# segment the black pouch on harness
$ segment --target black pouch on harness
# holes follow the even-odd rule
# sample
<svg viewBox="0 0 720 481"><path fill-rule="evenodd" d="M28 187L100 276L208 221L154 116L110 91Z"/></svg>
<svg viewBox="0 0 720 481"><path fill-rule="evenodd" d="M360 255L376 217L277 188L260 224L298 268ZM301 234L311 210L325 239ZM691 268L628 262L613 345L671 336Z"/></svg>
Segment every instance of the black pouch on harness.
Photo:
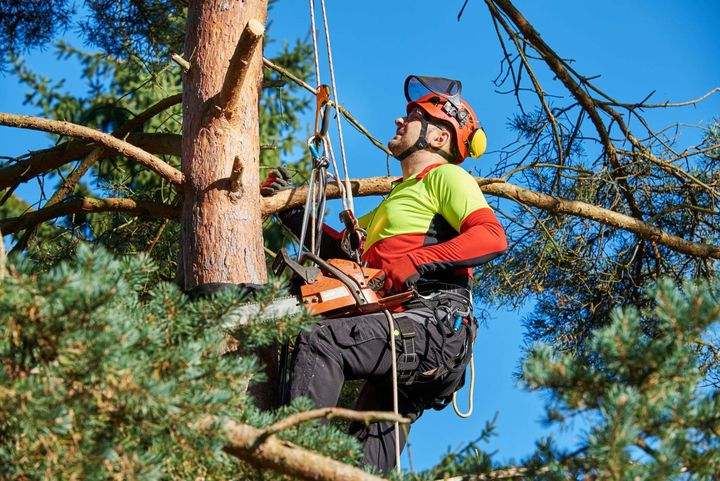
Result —
<svg viewBox="0 0 720 481"><path fill-rule="evenodd" d="M459 383L456 378L461 377L468 360L475 334L476 321L473 315L468 290L454 291L437 291L427 295L419 295L412 303L415 308L421 308L427 311L430 315L426 321L425 326L435 348L428 355L429 360L413 380L418 383L436 383L445 384L446 377L448 383L455 384Z"/></svg>

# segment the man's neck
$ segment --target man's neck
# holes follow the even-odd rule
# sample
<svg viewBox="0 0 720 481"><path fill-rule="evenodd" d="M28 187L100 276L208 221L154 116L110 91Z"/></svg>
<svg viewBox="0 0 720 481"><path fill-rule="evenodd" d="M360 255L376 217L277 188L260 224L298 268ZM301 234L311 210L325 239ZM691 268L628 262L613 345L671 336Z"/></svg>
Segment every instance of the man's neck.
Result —
<svg viewBox="0 0 720 481"><path fill-rule="evenodd" d="M448 163L445 159L438 155L425 152L417 152L400 161L403 180L406 180L417 174L429 166L440 163Z"/></svg>

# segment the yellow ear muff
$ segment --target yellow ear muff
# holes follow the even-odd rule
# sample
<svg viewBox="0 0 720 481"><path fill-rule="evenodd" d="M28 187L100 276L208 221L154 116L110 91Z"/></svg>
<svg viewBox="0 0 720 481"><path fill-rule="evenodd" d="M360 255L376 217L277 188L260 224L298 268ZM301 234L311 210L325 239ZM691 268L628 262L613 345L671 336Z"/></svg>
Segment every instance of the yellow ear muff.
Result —
<svg viewBox="0 0 720 481"><path fill-rule="evenodd" d="M483 129L479 128L472 133L470 138L468 142L468 152L471 158L479 158L485 151L487 146L487 142L486 135Z"/></svg>

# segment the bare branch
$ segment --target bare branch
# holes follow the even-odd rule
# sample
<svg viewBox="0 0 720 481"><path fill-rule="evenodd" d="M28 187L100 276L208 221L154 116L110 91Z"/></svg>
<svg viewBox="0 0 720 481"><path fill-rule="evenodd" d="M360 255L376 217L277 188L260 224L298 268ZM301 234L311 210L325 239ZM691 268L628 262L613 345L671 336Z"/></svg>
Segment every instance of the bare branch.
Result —
<svg viewBox="0 0 720 481"><path fill-rule="evenodd" d="M291 443L271 437L258 444L258 440L262 434L261 430L248 425L226 420L221 423L219 427L227 437L226 452L240 459L257 468L269 469L281 474L303 480L314 481L381 481L384 479L356 468L297 446ZM215 417L209 416L200 423L199 429L204 432L216 429L218 421Z"/></svg>
<svg viewBox="0 0 720 481"><path fill-rule="evenodd" d="M714 245L691 241L667 233L651 224L621 213L583 202L565 199L537 192L497 179L480 178L476 178L484 194L497 196L512 200L526 206L534 207L555 214L567 214L595 221L601 224L628 231L647 241L655 242L683 254L701 258L720 258L720 248ZM18 218L0 221L0 226L7 235L45 221L75 212L88 212L121 211L172 219L179 218L179 208L171 206L146 202L141 203L126 199L80 199L32 212ZM304 205L307 192L307 186L290 190L282 191L274 196L263 198L263 216L267 216L286 209ZM386 195L391 189L392 177L374 177L350 180L354 196ZM328 198L340 198L340 192L337 185L330 184L327 191Z"/></svg>
<svg viewBox="0 0 720 481"><path fill-rule="evenodd" d="M284 68L276 64L267 58L263 57L263 62L264 66L273 70L282 76L292 81L314 95L317 95L317 90Z"/></svg>
<svg viewBox="0 0 720 481"><path fill-rule="evenodd" d="M549 467L544 466L533 469L521 467L514 467L498 469L486 474L482 474L458 476L450 478L446 478L441 481L489 481L509 479L519 478L523 478L545 474L549 472Z"/></svg>
<svg viewBox="0 0 720 481"><path fill-rule="evenodd" d="M484 194L492 195L509 199L524 205L534 207L555 214L567 214L587 219L630 232L645 240L655 242L683 254L703 258L720 258L720 247L709 244L690 241L670 234L648 223L636 218L594 205L579 201L569 200L537 192L505 182L501 179L477 178L476 179ZM272 197L264 197L263 215L267 216L286 209L303 205L307 194L307 187L301 187L297 189L282 191ZM371 177L373 178L352 179L350 183L355 196L385 195L391 190L392 177ZM328 185L327 198L339 198L340 192L337 185Z"/></svg>
<svg viewBox="0 0 720 481"><path fill-rule="evenodd" d="M377 147L387 154L392 155L388 148L383 143L378 140L358 121L341 105L337 109L354 127L364 135ZM266 58L263 58L264 65L282 76L287 78L314 95L317 95L317 90L287 70L277 65ZM334 102L330 101L329 104L335 107Z"/></svg>
<svg viewBox="0 0 720 481"><path fill-rule="evenodd" d="M100 131L68 122L52 120L29 116L0 113L0 125L43 131L79 138L100 144L142 164L165 178L178 188L182 188L183 176L181 172L157 157L131 144Z"/></svg>
<svg viewBox="0 0 720 481"><path fill-rule="evenodd" d="M138 201L122 198L80 198L33 211L16 218L0 220L0 226L5 234L12 234L55 218L77 213L118 212L124 212L161 218L176 219L180 217L180 209L170 205L146 201Z"/></svg>
<svg viewBox="0 0 720 481"><path fill-rule="evenodd" d="M609 163L614 170L613 175L634 217L642 219L642 213L625 178L625 170L619 161L615 147L610 138L609 133L598 111L596 102L591 96L587 94L573 77L565 66L565 62L544 42L537 31L509 0L485 0L492 13L495 9L493 4L497 5L510 19L522 34L524 38L542 57L548 66L562 82L587 113L599 135Z"/></svg>
<svg viewBox="0 0 720 481"><path fill-rule="evenodd" d="M639 108L647 109L648 108L659 108L682 107L694 105L703 101L715 94L720 92L720 87L716 87L697 99L684 102L673 103L668 101L657 104L646 104L642 102L633 104L613 102L613 105L630 109Z"/></svg>

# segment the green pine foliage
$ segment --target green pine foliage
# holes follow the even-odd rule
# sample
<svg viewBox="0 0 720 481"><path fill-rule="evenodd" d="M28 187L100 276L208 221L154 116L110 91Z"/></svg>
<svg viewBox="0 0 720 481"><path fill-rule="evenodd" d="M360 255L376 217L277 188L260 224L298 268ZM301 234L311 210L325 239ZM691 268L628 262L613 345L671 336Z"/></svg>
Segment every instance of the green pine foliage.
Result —
<svg viewBox="0 0 720 481"><path fill-rule="evenodd" d="M577 479L585 475L600 480L714 479L720 469L720 394L708 381L702 362L705 340L714 333L720 313L720 300L717 286L706 284L686 284L681 290L668 281L661 281L647 293L654 307L642 310L632 307L614 310L606 327L598 330L587 341L587 351L593 353L593 362L587 365L571 354L559 354L547 345L538 345L532 351L524 367L524 379L531 388L548 390L552 398L548 410L548 418L559 423L581 417L588 426L578 450L570 457L559 456L550 463L558 477L571 471Z"/></svg>
<svg viewBox="0 0 720 481"><path fill-rule="evenodd" d="M201 433L195 428L204 416L211 415L261 427L291 413L308 408L307 402L299 402L276 413L259 413L246 390L251 382L261 381L252 349L276 339L269 331L295 336L303 322L286 320L249 325L235 334L242 337L241 351L222 355L227 338L223 323L242 300L242 292L227 291L209 299L190 300L172 283L153 283L154 264L141 254L118 259L101 249L92 249L81 243L75 257L45 272L36 272L34 263L23 261L9 265L0 293L0 479L244 479L255 471L222 452L223 437ZM317 423L288 430L283 437L346 462L357 462L357 443L334 428Z"/></svg>

